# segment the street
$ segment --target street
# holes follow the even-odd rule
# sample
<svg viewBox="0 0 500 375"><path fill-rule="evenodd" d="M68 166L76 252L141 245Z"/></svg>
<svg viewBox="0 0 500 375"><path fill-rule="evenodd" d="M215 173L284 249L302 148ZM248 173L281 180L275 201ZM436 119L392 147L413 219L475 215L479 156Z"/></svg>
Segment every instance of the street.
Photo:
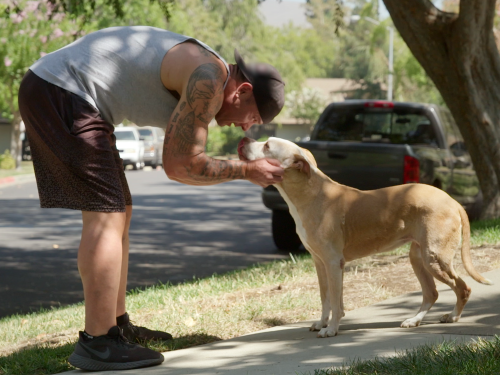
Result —
<svg viewBox="0 0 500 375"><path fill-rule="evenodd" d="M270 211L262 205L260 196L261 188L246 181L238 181L206 187L199 187L184 185L168 180L163 171L126 171L134 203L134 209L130 233L130 260L128 289L169 282L176 283L196 277L204 277L245 267L256 263L285 258L289 255L278 251L273 244L270 227ZM40 209L35 181L1 188L0 191L0 317L37 310L41 307L59 306L82 301L83 294L77 268L77 252L81 231L81 212L63 209Z"/></svg>

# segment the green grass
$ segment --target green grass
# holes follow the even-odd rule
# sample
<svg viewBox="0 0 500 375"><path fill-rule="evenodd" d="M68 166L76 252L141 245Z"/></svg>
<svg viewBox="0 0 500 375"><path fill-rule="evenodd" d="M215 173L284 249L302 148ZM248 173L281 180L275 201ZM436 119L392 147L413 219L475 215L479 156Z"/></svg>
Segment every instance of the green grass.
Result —
<svg viewBox="0 0 500 375"><path fill-rule="evenodd" d="M471 246L490 245L495 245L500 243L500 218L495 219L471 222Z"/></svg>
<svg viewBox="0 0 500 375"><path fill-rule="evenodd" d="M315 271L310 256L306 254L293 257L295 261L277 261L267 264L253 266L243 270L175 285L158 285L142 290L137 289L128 293L127 302L129 312L133 319L138 318L137 324L141 325L147 322L147 326L154 329L166 329L175 336L173 341L163 344L146 343L150 347L159 351L170 351L207 343L240 335L283 323L279 318L277 311L294 310L293 315L303 319L307 318L295 310L318 303L317 293L310 293L304 296L308 300L294 298L293 293L275 293L271 291L283 283L290 283L297 279L314 275ZM52 374L73 369L66 361L75 343L77 331L83 328L84 308L81 303L70 306L39 311L26 315L16 315L0 319L0 354L2 349L8 353L0 357L0 375ZM262 294L270 295L269 299L262 299ZM9 348L14 348L14 353L9 353ZM45 339L47 343L39 343Z"/></svg>
<svg viewBox="0 0 500 375"><path fill-rule="evenodd" d="M496 336L491 340L485 340L481 339L468 343L444 342L440 344L419 346L413 349L401 352L395 356L387 358L377 358L373 360L361 361L354 361L343 366L343 368L324 370L316 370L313 375L363 375L368 374L381 375L500 375L500 337Z"/></svg>
<svg viewBox="0 0 500 375"><path fill-rule="evenodd" d="M310 255L294 255L294 260L274 262L255 266L242 270L176 285L165 284L129 292L127 299L128 311L138 324L155 329L167 329L176 339L166 344L147 344L157 351L170 351L238 336L261 329L296 321L316 319L311 312L321 311L317 292L305 292L313 282L316 288L316 273ZM0 319L0 375L35 375L53 374L73 369L66 361L73 348L76 338L84 320L84 305L80 303L74 305L37 311L27 315L16 315ZM472 243L476 245L492 245L500 243L500 219L472 223ZM454 356L451 343L432 349L437 354ZM391 253L394 255L403 255L409 251L407 245ZM480 353L489 347L482 343L476 351ZM416 352L412 358L425 352L425 347ZM370 372L377 374L388 374L392 372Z"/></svg>
<svg viewBox="0 0 500 375"><path fill-rule="evenodd" d="M6 357L0 357L0 374L29 374L33 375L52 374L68 371L72 369L67 360L69 356L74 350L74 343L69 343L64 345L56 347L49 347L46 345L40 345L29 349L14 353Z"/></svg>
<svg viewBox="0 0 500 375"><path fill-rule="evenodd" d="M0 178L27 174L31 174L34 173L33 167L33 163L30 161L22 161L21 164L21 169L19 170L14 169L10 170L4 169L0 169Z"/></svg>

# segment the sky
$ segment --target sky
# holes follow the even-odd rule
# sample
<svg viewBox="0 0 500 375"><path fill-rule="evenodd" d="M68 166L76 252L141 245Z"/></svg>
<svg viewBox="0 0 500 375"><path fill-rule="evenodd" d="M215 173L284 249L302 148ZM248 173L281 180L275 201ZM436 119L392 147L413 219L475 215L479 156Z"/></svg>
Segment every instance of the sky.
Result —
<svg viewBox="0 0 500 375"><path fill-rule="evenodd" d="M267 0L261 3L259 7L266 23L273 26L280 27L291 22L298 26L307 27L311 27L305 17L303 8L306 0ZM382 0L379 0L379 20L384 20L390 16ZM441 7L444 0L431 0L437 7Z"/></svg>
<svg viewBox="0 0 500 375"><path fill-rule="evenodd" d="M308 22L304 13L304 5L307 0L266 0L259 5L259 8L263 16L266 23L273 26L280 27L291 22L297 26L306 27L312 27ZM381 0L379 0L380 4L379 8L380 12L380 21L390 16Z"/></svg>

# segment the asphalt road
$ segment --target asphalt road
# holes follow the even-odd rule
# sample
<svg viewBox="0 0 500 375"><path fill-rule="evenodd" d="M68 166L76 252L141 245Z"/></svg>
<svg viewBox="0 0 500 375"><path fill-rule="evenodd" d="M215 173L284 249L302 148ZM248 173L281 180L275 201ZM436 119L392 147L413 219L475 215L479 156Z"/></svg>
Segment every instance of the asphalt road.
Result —
<svg viewBox="0 0 500 375"><path fill-rule="evenodd" d="M184 185L168 180L163 171L126 171L132 193L134 206L130 235L131 244L128 289L168 282L176 283L196 277L204 277L246 267L252 264L285 258L289 256L275 249L270 232L270 211L263 206L260 196L261 188L246 181L238 181L206 187L196 187ZM0 189L0 317L33 311L38 309L74 303L83 299L76 258L81 232L81 212L63 209L40 209L35 182L29 182Z"/></svg>

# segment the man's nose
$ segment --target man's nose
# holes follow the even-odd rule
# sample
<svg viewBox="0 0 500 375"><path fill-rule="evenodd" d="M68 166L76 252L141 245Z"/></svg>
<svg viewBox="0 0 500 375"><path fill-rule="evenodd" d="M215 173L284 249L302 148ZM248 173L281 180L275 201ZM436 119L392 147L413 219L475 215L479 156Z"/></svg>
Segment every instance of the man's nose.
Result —
<svg viewBox="0 0 500 375"><path fill-rule="evenodd" d="M252 127L253 123L244 123L246 124L242 124L241 126L244 131L246 131L251 128L251 125Z"/></svg>

